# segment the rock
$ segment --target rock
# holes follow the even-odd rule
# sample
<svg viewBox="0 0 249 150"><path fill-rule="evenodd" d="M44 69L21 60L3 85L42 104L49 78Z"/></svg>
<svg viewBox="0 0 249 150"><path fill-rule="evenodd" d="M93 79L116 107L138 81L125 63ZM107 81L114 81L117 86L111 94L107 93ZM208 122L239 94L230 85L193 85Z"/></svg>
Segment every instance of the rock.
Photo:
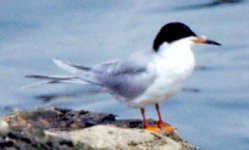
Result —
<svg viewBox="0 0 249 150"><path fill-rule="evenodd" d="M10 115L1 117L2 119L2 124L7 124L8 127L6 132L0 132L0 149L8 148L21 149L86 149L97 150L102 149L119 150L123 149L140 150L160 149L173 150L195 150L197 149L182 139L179 134L168 135L164 133L158 133L152 132L142 129L142 120L116 120L115 115L91 112L87 111L75 111L67 109L51 108L43 109L39 108L32 111L22 111L20 110L16 111ZM150 123L156 123L152 120L149 120Z"/></svg>
<svg viewBox="0 0 249 150"><path fill-rule="evenodd" d="M195 148L185 142L181 141L177 141L167 136L162 134L156 133L141 129L134 129L122 128L111 125L97 125L92 127L79 130L69 131L46 131L45 133L52 136L59 137L64 139L71 140L77 143L78 142L85 143L90 146L97 149L120 150L124 149L135 150L142 150L146 149L155 150L194 150Z"/></svg>
<svg viewBox="0 0 249 150"><path fill-rule="evenodd" d="M42 109L44 108L38 108L31 111L24 111L18 110L14 112L10 115L3 117L5 121L9 123L12 127L21 128L32 128L49 129L53 128L54 129L64 130L73 129L77 129L89 127L97 124L102 123L115 122L115 116L111 114L98 113L87 111L82 110L80 111L75 111L67 109L51 108Z"/></svg>
<svg viewBox="0 0 249 150"><path fill-rule="evenodd" d="M9 128L9 126L7 122L2 118L0 116L0 132L7 132Z"/></svg>
<svg viewBox="0 0 249 150"><path fill-rule="evenodd" d="M80 149L87 150L89 149L94 150L94 148L82 143L74 143L71 141L60 138L52 137L47 135L41 130L36 129L30 130L24 130L26 129L19 131L11 130L7 132L0 132L0 149L7 150L35 150L39 149L44 150L42 149L50 150L54 149L65 150L71 150Z"/></svg>

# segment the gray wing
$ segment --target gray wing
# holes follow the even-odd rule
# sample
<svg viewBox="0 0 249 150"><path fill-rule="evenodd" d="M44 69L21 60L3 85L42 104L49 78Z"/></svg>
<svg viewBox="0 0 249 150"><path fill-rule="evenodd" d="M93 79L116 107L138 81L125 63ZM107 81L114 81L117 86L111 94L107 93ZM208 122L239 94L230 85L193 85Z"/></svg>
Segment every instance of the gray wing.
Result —
<svg viewBox="0 0 249 150"><path fill-rule="evenodd" d="M108 89L111 93L120 97L120 96L126 99L131 100L135 98L141 94L147 89L149 85L151 85L155 78L155 74L147 69L148 64L151 59L151 57L152 56L144 54L137 55L126 60L121 61L117 61L100 65L92 70L94 72L95 76L99 83Z"/></svg>

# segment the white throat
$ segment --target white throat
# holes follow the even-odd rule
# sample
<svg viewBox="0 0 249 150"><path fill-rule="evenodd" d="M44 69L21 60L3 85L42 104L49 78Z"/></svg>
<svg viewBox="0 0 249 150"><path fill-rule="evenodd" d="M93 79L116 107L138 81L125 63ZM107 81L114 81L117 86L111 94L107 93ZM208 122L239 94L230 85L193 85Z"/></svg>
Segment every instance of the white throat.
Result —
<svg viewBox="0 0 249 150"><path fill-rule="evenodd" d="M179 52L179 55L183 55L188 53L192 53L191 47L193 43L190 39L191 38L185 38L174 42L170 44L169 44L166 42L162 43L162 44L159 49L158 53L160 54L158 55L163 55L178 54Z"/></svg>
<svg viewBox="0 0 249 150"><path fill-rule="evenodd" d="M192 42L189 38L186 38L179 40L170 44L169 44L165 42L161 45L159 49L157 58L155 59L155 63L157 66L159 72L165 72L165 74L174 74L183 79L187 78L192 72L194 68L195 64L194 54L193 53L191 49L192 43Z"/></svg>

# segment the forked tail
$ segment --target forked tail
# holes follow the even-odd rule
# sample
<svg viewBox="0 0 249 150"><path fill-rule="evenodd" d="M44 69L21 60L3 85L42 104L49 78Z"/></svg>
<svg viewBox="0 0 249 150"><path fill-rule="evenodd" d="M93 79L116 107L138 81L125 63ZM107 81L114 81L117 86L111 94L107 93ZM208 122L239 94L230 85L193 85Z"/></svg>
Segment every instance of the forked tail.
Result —
<svg viewBox="0 0 249 150"><path fill-rule="evenodd" d="M62 69L74 75L70 76L66 76L50 75L26 75L27 78L31 78L41 80L45 80L43 81L25 86L20 89L22 89L29 88L35 86L46 84L65 83L71 83L82 84L91 83L100 86L102 85L97 82L96 82L87 76L86 74L91 71L91 68L89 67L82 66L73 64L69 62L63 61L55 58L53 60L56 65Z"/></svg>

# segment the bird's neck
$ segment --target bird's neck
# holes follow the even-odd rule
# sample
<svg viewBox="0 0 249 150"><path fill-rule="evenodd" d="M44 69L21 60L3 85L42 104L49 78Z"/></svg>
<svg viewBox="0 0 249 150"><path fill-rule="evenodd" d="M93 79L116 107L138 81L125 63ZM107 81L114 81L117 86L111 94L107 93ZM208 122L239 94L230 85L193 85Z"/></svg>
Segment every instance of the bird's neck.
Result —
<svg viewBox="0 0 249 150"><path fill-rule="evenodd" d="M162 43L162 44L159 49L158 54L162 56L175 55L176 57L180 55L181 55L185 56L183 55L193 54L192 50L191 49L192 43L187 40L183 39L184 40L180 40L176 42L172 42L174 43L169 44L166 42Z"/></svg>
<svg viewBox="0 0 249 150"><path fill-rule="evenodd" d="M191 69L194 67L195 63L195 61L193 53L191 49L191 43L185 40L181 40L174 43L169 44L167 43L166 42L161 45L159 50L158 53L158 58L157 56L158 63L162 64L161 66L166 69L175 68L180 70L183 69Z"/></svg>

